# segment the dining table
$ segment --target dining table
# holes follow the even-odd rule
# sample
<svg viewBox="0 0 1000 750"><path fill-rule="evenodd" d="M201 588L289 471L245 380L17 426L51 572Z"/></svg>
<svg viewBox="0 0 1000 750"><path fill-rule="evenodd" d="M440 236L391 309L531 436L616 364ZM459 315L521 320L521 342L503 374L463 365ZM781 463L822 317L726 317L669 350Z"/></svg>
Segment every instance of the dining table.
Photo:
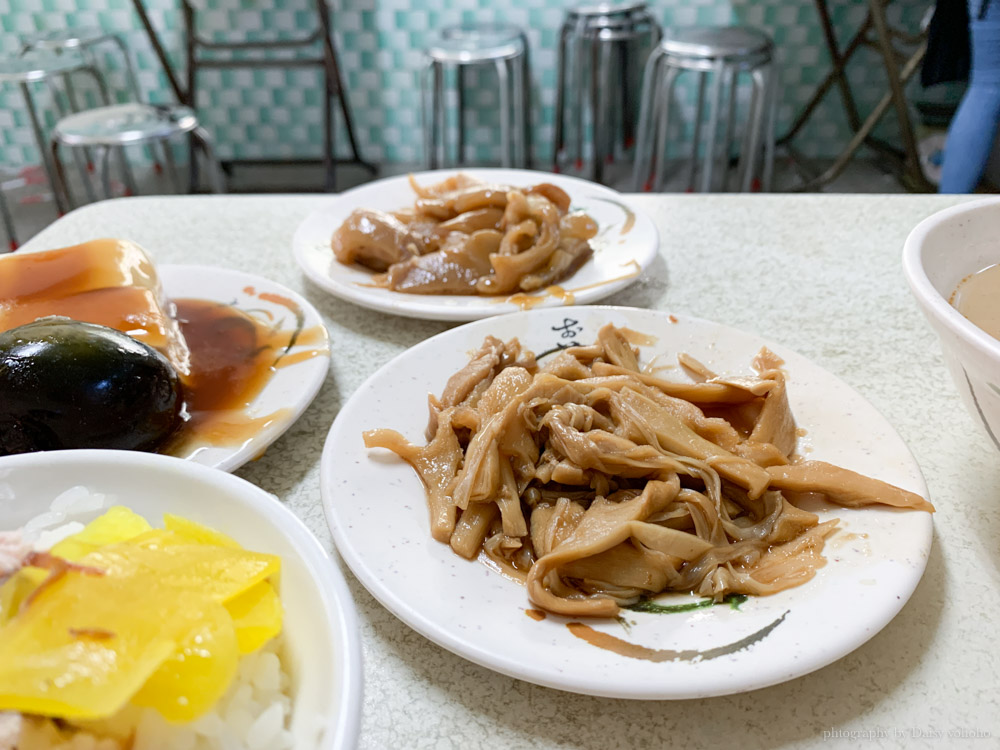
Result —
<svg viewBox="0 0 1000 750"><path fill-rule="evenodd" d="M329 295L306 279L292 258L292 234L309 214L332 204L332 195L252 195L136 197L108 200L73 210L27 242L24 250L62 247L101 237L126 237L142 245L157 263L231 267L261 275L299 292L318 309L329 332L332 355L328 376L312 405L264 454L235 472L274 495L300 517L342 567L357 609L365 669L359 748L455 748L767 748L989 748L1000 740L1000 647L1000 457L981 427L965 411L945 368L938 343L909 292L900 268L905 236L922 219L969 197L926 195L625 195L625 201L651 217L659 233L659 255L634 283L601 302L700 317L752 333L801 354L861 393L896 429L918 462L935 507L932 544L923 577L897 616L854 651L815 672L753 691L698 699L650 701L594 697L539 686L481 667L431 642L391 614L355 578L335 550L322 504L319 476L324 439L339 411L366 379L399 354L458 323L398 317L363 308Z"/></svg>

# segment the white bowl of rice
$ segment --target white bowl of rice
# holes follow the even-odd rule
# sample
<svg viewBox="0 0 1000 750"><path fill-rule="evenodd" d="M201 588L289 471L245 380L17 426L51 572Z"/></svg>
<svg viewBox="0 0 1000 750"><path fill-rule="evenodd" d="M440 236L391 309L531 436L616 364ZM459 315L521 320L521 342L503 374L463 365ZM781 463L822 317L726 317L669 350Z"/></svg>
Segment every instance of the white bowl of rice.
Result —
<svg viewBox="0 0 1000 750"><path fill-rule="evenodd" d="M265 647L242 657L233 684L211 711L189 724L169 724L147 707L129 747L133 750L280 750L340 750L356 746L362 694L362 669L356 610L342 575L325 550L297 517L269 493L233 475L169 456L119 451L83 450L0 456L0 531L26 528L37 549L45 546L47 538L91 521L112 505L125 505L156 526L166 512L181 516L230 536L246 549L281 557L279 593L284 615L281 635ZM69 747L120 747L102 742Z"/></svg>

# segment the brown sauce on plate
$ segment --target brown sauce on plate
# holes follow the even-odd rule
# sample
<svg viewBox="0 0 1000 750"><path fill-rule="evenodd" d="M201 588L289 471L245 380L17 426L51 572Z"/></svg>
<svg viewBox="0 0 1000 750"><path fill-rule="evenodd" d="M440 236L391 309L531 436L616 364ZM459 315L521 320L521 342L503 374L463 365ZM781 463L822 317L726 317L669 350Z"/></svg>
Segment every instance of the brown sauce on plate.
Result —
<svg viewBox="0 0 1000 750"><path fill-rule="evenodd" d="M171 453L180 452L192 444L230 445L246 442L271 424L287 415L286 408L260 417L251 417L245 412L270 380L276 369L324 354L323 335L319 327L282 329L268 327L258 319L232 306L204 300L180 299L173 301L176 306L176 318L190 351L191 373L184 380L183 388L187 420L171 440L165 451ZM295 344L311 344L316 346L290 355L286 352ZM257 295L262 299L276 295Z"/></svg>

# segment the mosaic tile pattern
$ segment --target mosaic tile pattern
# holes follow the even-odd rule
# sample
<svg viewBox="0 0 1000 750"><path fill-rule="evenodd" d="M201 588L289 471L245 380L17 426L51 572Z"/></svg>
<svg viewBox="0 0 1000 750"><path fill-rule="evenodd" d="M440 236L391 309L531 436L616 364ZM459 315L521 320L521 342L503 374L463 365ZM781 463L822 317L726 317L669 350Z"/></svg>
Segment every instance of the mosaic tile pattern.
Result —
<svg viewBox="0 0 1000 750"><path fill-rule="evenodd" d="M543 164L551 159L556 81L556 44L566 2L551 0L341 0L332 6L342 68L363 156L373 161L418 162L423 158L419 81L424 49L436 30L447 24L500 22L524 27L530 43L533 141L536 159ZM198 109L222 156L247 157L316 156L322 142L322 79L318 70L209 70L199 77ZM763 28L774 37L782 70L778 131L782 131L811 95L829 67L812 0L654 0L650 4L663 26L744 23ZM0 0L0 54L15 54L22 36L39 30L91 26L116 30L124 37L136 62L141 90L153 102L170 102L171 93L129 0ZM201 0L198 24L207 37L270 39L301 35L313 30L315 17L309 0ZM495 74L484 70L471 78L466 138L477 160L498 161ZM37 163L37 153L17 87L0 84L0 164L15 166ZM808 156L833 156L846 141L849 129L833 93L796 142L798 149ZM849 72L863 110L870 109L885 87L875 52L863 50L852 64ZM149 13L174 59L179 63L182 43L176 0L145 0ZM865 2L830 0L835 24L844 39L864 18ZM98 61L118 99L127 99L121 62L111 48L98 53ZM929 4L928 0L896 0L891 9L894 18L915 29ZM676 96L681 120L690 122L695 98L693 80L679 84ZM50 127L57 115L52 92L38 85L38 102ZM78 87L89 103L97 103L95 92L81 81ZM343 130L337 129L338 151L347 153Z"/></svg>

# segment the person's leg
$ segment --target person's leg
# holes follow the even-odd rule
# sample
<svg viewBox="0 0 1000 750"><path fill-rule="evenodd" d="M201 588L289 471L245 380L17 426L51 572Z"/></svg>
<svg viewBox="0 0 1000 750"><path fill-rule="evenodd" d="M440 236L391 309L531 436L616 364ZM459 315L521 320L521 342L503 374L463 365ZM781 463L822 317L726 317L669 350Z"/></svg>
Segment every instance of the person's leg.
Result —
<svg viewBox="0 0 1000 750"><path fill-rule="evenodd" d="M970 5L972 44L972 68L970 84L949 129L939 190L943 193L969 193L976 187L988 161L1000 123L1000 0L990 0L984 17L979 19L981 0L971 0Z"/></svg>

